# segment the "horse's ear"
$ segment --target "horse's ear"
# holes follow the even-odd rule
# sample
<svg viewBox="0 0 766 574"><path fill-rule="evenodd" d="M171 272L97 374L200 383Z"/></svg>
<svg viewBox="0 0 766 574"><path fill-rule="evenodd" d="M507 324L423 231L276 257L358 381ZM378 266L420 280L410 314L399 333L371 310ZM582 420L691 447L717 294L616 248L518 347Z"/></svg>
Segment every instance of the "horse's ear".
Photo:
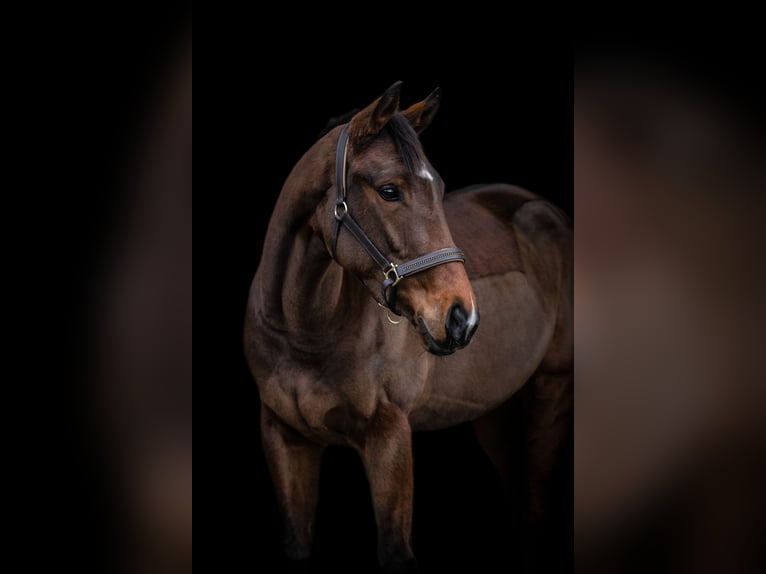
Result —
<svg viewBox="0 0 766 574"><path fill-rule="evenodd" d="M349 130L352 137L361 138L377 135L398 110L401 87L402 81L397 81L384 92L381 96L368 106L355 115L351 121Z"/></svg>
<svg viewBox="0 0 766 574"><path fill-rule="evenodd" d="M441 100L441 89L437 87L426 99L411 106L402 112L408 120L418 135L429 126L433 119L439 107Z"/></svg>

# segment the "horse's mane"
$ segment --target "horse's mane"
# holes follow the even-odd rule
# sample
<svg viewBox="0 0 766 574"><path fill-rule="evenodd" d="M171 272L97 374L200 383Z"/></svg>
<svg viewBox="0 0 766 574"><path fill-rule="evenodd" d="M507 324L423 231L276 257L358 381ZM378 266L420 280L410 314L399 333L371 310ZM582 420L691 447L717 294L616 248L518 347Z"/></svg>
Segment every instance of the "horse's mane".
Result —
<svg viewBox="0 0 766 574"><path fill-rule="evenodd" d="M424 163L423 155L417 135L407 119L400 113L396 113L386 125L384 129L392 139L397 149L399 155L405 165L411 172L414 171L415 167ZM336 127L350 121L359 110L355 109L336 117L330 118L318 137L318 140Z"/></svg>
<svg viewBox="0 0 766 574"><path fill-rule="evenodd" d="M330 118L325 126L319 134L317 139L320 139L336 127L345 123L349 122L351 119L360 109L356 108L352 110L336 117Z"/></svg>

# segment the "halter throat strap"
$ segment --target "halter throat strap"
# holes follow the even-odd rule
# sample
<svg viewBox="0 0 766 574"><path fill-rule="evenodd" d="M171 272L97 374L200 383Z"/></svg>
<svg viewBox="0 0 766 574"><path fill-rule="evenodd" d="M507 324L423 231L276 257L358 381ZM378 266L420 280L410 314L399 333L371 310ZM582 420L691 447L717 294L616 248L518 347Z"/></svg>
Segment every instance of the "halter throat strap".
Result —
<svg viewBox="0 0 766 574"><path fill-rule="evenodd" d="M348 123L341 130L336 150L335 168L337 197L334 209L334 221L331 242L331 254L337 262L337 242L342 224L348 230L380 268L383 274L383 278L381 294L386 307L394 313L391 297L391 288L395 287L402 279L433 267L446 263L458 261L462 263L466 260L461 249L453 247L440 249L399 264L392 261L383 254L350 214L347 202L346 179L348 159Z"/></svg>

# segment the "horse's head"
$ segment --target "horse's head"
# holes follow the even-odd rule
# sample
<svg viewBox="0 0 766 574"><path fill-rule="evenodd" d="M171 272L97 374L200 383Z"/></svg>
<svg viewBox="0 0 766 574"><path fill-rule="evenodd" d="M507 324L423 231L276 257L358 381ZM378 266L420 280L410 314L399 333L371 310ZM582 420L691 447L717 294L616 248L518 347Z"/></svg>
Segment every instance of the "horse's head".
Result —
<svg viewBox="0 0 766 574"><path fill-rule="evenodd" d="M476 299L462 262L462 253L456 250L443 210L444 182L425 156L417 135L429 125L440 103L440 94L438 89L425 100L399 112L400 83L396 83L370 105L353 116L347 128L348 144L340 137L336 183L323 203L326 243L338 263L361 279L374 295L394 312L407 318L421 333L426 347L433 354L444 355L466 346L477 328L479 318ZM354 232L351 225L356 225L372 246ZM398 265L398 272L390 268L391 263Z"/></svg>

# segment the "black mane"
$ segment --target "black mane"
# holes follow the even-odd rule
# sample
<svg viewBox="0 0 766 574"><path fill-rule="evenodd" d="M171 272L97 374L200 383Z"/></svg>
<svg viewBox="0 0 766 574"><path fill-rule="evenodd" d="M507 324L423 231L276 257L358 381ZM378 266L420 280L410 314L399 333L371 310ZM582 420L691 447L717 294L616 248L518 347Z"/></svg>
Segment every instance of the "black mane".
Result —
<svg viewBox="0 0 766 574"><path fill-rule="evenodd" d="M354 115L360 110L358 108L350 111L339 116L330 118L325 126L319 134L317 139L320 139L329 132L336 127L345 123L349 122Z"/></svg>

